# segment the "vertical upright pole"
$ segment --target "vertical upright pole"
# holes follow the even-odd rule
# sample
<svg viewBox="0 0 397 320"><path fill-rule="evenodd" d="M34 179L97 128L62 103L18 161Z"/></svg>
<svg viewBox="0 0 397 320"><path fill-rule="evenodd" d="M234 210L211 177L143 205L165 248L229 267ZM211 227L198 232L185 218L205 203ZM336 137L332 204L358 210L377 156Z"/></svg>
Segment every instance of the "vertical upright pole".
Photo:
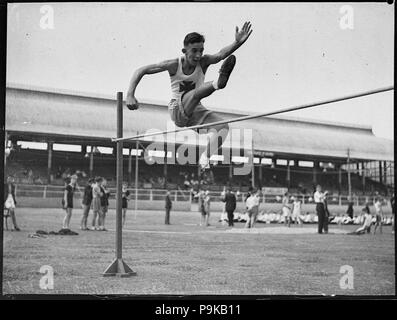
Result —
<svg viewBox="0 0 397 320"><path fill-rule="evenodd" d="M348 190L349 202L352 201L351 194L351 181L350 158L350 149L348 149L347 158L347 166L348 182Z"/></svg>
<svg viewBox="0 0 397 320"><path fill-rule="evenodd" d="M9 148L8 147L8 134L9 133L5 132L5 149ZM6 170L7 159L7 155L5 152L4 157L4 172L8 172ZM11 150L10 151L11 153Z"/></svg>
<svg viewBox="0 0 397 320"><path fill-rule="evenodd" d="M138 168L139 162L138 164L139 159L138 154L139 145L139 141L137 139L136 142L136 149L135 168L135 193L134 212L135 220L137 216L137 212L138 194L138 175L139 173Z"/></svg>
<svg viewBox="0 0 397 320"><path fill-rule="evenodd" d="M232 155L229 155L229 168L228 181L230 186L231 186L233 179L233 168Z"/></svg>
<svg viewBox="0 0 397 320"><path fill-rule="evenodd" d="M116 197L116 255L115 259L108 267L103 274L103 276L116 276L127 277L132 275L136 275L136 273L130 269L126 263L122 259L122 191L123 169L123 141L117 141L117 152L116 161L117 165L116 170L116 182L117 186ZM118 91L117 96L117 138L122 138L123 132L123 93Z"/></svg>
<svg viewBox="0 0 397 320"><path fill-rule="evenodd" d="M116 143L117 148L117 152L116 159L117 163L116 172L116 182L117 186L116 197L116 258L122 259L122 206L121 208L122 200L122 191L123 169L123 155L122 151L124 142L120 141ZM117 92L117 137L123 137L123 97L122 92Z"/></svg>
<svg viewBox="0 0 397 320"><path fill-rule="evenodd" d="M131 148L129 148L128 163L128 182L129 186L131 184L131 180L132 166L132 161Z"/></svg>

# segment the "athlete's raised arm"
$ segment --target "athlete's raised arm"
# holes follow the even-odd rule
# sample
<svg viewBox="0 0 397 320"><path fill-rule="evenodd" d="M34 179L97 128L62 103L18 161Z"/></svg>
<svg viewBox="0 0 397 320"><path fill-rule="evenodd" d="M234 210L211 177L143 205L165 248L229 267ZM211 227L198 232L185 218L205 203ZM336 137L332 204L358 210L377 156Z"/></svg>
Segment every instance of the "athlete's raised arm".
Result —
<svg viewBox="0 0 397 320"><path fill-rule="evenodd" d="M217 53L212 55L208 54L203 56L202 61L203 59L203 66L206 67L211 64L215 64L222 60L226 58L239 48L248 39L252 32L251 26L251 22L245 22L240 31L236 25L235 37L235 41L231 44L227 46L222 49Z"/></svg>
<svg viewBox="0 0 397 320"><path fill-rule="evenodd" d="M137 86L141 80L144 75L153 74L165 71L168 71L172 73L173 70L177 64L177 59L173 59L171 60L166 60L160 63L147 65L137 69L134 73L130 81L127 93L126 101L127 107L131 110L138 109L139 103L135 97L135 91Z"/></svg>

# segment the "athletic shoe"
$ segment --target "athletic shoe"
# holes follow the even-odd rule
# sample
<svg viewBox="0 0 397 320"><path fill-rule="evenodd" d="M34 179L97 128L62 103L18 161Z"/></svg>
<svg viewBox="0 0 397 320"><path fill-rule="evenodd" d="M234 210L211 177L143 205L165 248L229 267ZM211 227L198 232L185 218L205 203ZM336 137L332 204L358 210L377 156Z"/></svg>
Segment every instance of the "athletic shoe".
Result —
<svg viewBox="0 0 397 320"><path fill-rule="evenodd" d="M230 55L223 63L219 71L218 86L219 89L223 89L226 85L228 81L230 75L233 70L234 67L236 62L236 58L234 55Z"/></svg>

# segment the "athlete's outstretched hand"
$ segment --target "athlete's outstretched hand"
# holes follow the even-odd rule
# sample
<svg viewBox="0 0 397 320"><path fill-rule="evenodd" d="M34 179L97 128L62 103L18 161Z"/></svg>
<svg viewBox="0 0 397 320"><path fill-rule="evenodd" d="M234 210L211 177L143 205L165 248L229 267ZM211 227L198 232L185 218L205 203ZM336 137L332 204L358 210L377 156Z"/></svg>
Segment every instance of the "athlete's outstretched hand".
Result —
<svg viewBox="0 0 397 320"><path fill-rule="evenodd" d="M127 96L126 102L127 108L131 110L135 110L139 108L139 104L136 98L132 96Z"/></svg>
<svg viewBox="0 0 397 320"><path fill-rule="evenodd" d="M236 26L235 40L241 44L245 42L251 34L253 30L251 30L251 23L249 22L245 22L241 30L239 32L239 28Z"/></svg>

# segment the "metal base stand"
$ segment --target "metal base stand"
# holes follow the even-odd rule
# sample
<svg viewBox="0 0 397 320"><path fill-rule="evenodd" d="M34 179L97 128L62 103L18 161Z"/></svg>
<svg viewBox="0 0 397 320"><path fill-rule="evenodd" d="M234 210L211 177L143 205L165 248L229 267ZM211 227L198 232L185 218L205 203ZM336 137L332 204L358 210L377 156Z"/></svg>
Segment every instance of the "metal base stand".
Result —
<svg viewBox="0 0 397 320"><path fill-rule="evenodd" d="M138 274L132 270L123 260L124 259L115 259L107 268L104 272L103 275L105 277L113 276L124 277L136 276Z"/></svg>

